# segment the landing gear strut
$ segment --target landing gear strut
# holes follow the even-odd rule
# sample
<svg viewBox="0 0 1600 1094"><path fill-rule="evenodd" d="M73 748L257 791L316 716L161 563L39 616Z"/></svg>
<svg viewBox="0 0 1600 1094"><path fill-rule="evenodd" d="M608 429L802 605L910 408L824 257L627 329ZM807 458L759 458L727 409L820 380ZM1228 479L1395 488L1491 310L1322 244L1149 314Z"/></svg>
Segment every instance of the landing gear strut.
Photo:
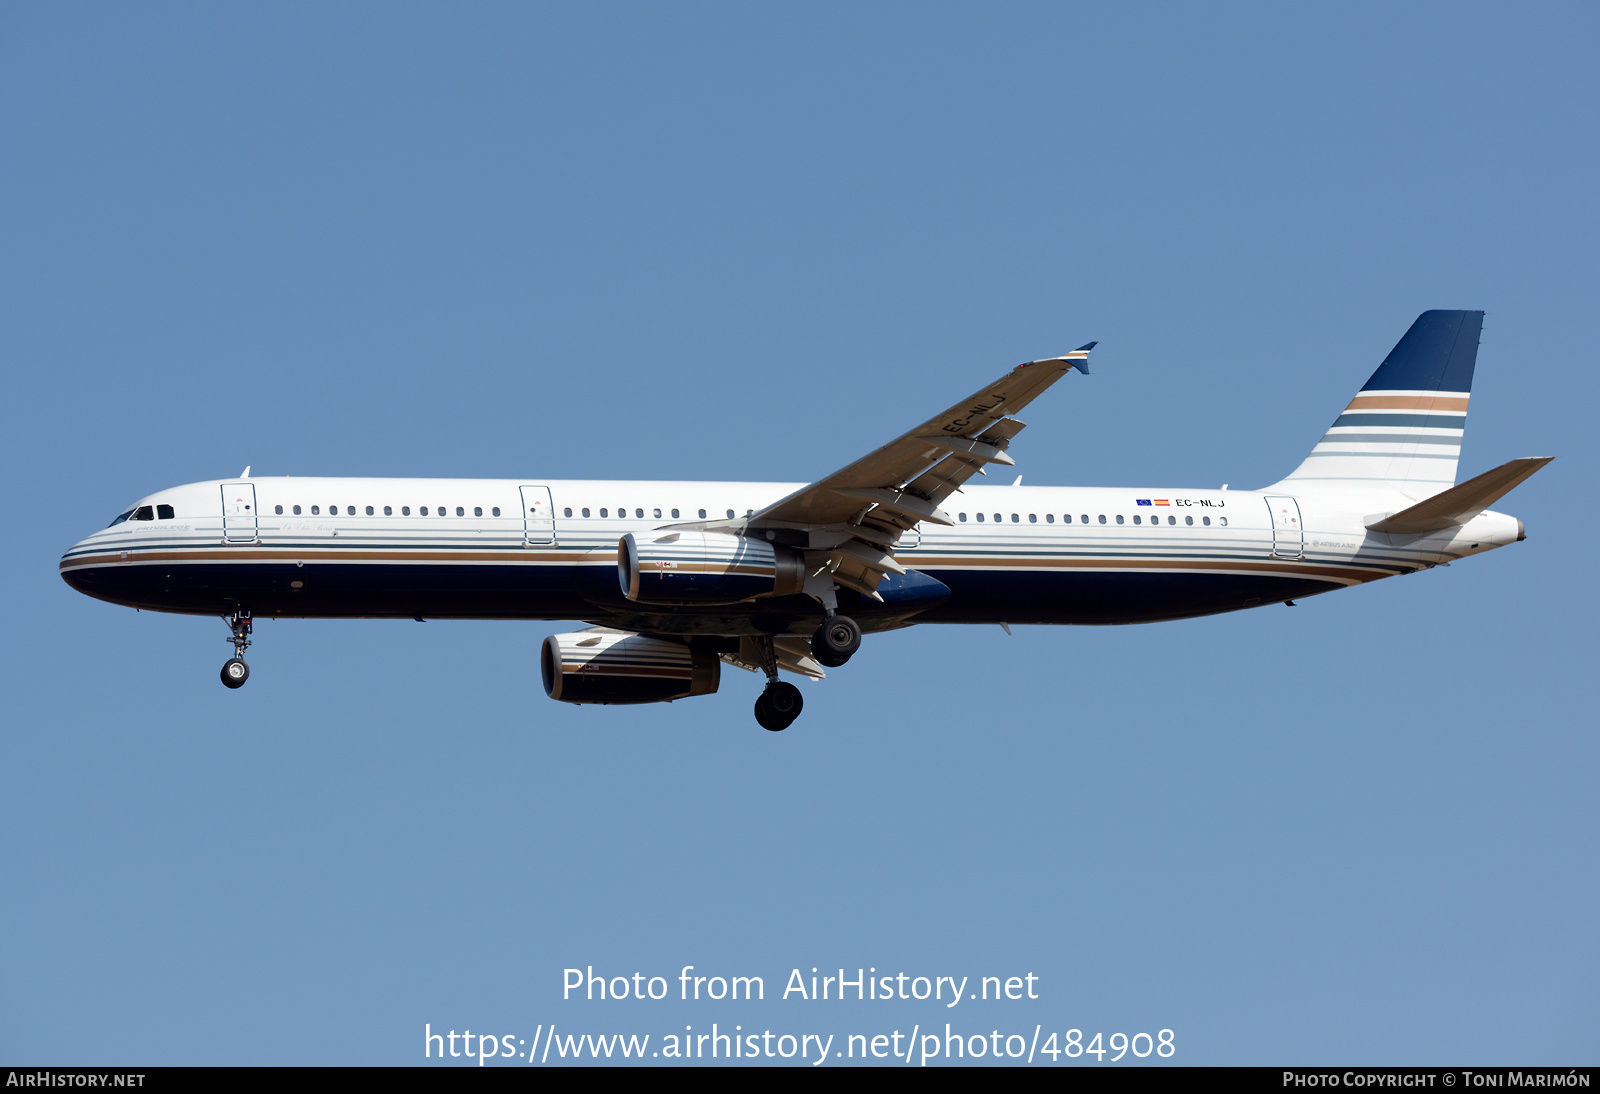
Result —
<svg viewBox="0 0 1600 1094"><path fill-rule="evenodd" d="M770 637L762 637L757 642L762 661L762 667L768 679L768 684L756 701L754 711L756 720L764 729L775 732L788 728L800 714L803 707L803 699L799 690L795 685L778 679L777 661L773 642Z"/></svg>
<svg viewBox="0 0 1600 1094"><path fill-rule="evenodd" d="M824 667L838 667L844 665L860 647L862 635L859 626L852 618L830 612L811 640L813 656Z"/></svg>
<svg viewBox="0 0 1600 1094"><path fill-rule="evenodd" d="M230 617L223 617L231 632L228 639L235 647L235 656L226 662L221 671L221 682L231 689L238 689L248 680L249 668L243 657L244 651L251 643L250 635L252 630L253 621L251 611L237 611Z"/></svg>

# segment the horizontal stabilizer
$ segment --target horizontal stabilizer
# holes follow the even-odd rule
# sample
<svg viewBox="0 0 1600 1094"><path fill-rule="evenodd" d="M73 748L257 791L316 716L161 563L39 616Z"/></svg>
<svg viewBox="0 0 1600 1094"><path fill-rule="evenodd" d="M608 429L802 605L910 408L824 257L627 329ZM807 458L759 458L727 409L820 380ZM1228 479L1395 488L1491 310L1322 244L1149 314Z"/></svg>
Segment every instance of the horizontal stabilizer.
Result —
<svg viewBox="0 0 1600 1094"><path fill-rule="evenodd" d="M1446 490L1402 511L1372 520L1365 526L1373 531L1385 533L1423 533L1465 524L1551 461L1553 457L1516 459Z"/></svg>

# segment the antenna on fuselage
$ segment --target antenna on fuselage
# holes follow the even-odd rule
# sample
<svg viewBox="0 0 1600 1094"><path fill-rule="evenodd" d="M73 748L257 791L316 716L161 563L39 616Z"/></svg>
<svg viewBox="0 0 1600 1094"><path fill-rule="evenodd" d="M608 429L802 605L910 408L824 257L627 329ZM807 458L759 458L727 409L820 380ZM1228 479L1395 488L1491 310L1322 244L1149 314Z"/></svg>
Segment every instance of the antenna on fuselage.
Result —
<svg viewBox="0 0 1600 1094"><path fill-rule="evenodd" d="M250 465L247 465L239 477L241 479L248 479L251 469Z"/></svg>

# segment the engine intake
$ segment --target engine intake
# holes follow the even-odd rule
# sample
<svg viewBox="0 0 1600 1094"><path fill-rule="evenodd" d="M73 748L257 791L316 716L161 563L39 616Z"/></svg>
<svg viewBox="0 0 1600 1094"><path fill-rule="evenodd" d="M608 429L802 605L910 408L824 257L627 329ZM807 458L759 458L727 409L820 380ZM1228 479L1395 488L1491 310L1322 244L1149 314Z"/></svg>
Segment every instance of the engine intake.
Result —
<svg viewBox="0 0 1600 1094"><path fill-rule="evenodd" d="M720 659L709 650L694 650L686 643L624 632L584 631L552 635L545 640L541 653L541 671L544 688L551 699L578 704L631 704L660 702L717 692L720 680Z"/></svg>
<svg viewBox="0 0 1600 1094"><path fill-rule="evenodd" d="M661 534L624 535L618 545L618 577L623 594L632 601L655 604L729 604L764 596L787 595L802 591L805 572L800 554L761 540L729 534L694 532L669 532Z"/></svg>

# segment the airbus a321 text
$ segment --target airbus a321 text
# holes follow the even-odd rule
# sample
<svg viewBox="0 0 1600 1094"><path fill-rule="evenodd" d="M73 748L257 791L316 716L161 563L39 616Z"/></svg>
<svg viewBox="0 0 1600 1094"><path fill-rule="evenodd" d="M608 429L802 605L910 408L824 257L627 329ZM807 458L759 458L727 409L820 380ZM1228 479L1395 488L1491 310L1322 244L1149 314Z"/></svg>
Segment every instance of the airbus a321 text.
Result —
<svg viewBox="0 0 1600 1094"><path fill-rule="evenodd" d="M815 483L301 478L237 479L176 486L145 497L66 552L59 569L71 587L101 600L146 610L222 616L236 653L222 668L222 683L237 689L250 675L244 656L257 617L583 620L591 627L546 638L540 655L544 690L568 703L649 703L715 693L724 662L766 676L754 716L768 730L786 729L801 712L802 693L779 672L815 678L851 660L864 635L917 624L1128 624L1178 619L1279 603L1455 561L1523 539L1523 522L1487 508L1550 460L1518 458L1457 485L1456 472L1482 324L1480 311L1427 311L1419 317L1296 470L1263 490L976 485L973 476L1015 463L1008 451L1024 424L1012 417L1073 369L1086 374L1092 343L1068 354L1023 364L889 443Z"/></svg>

